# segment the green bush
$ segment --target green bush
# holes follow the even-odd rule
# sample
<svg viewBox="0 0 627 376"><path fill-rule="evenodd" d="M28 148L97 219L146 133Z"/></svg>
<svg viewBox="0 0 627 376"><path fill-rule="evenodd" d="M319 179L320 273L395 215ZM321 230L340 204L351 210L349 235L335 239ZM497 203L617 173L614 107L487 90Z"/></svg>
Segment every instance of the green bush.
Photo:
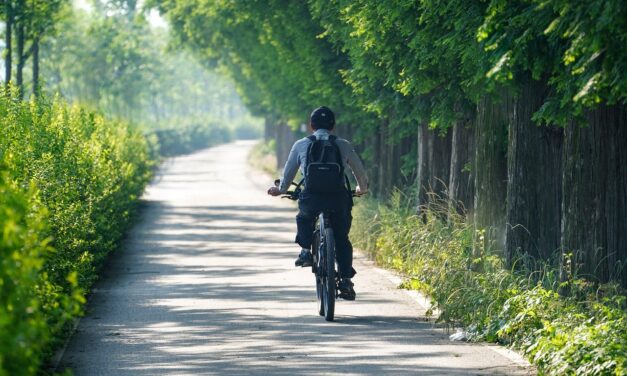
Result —
<svg viewBox="0 0 627 376"><path fill-rule="evenodd" d="M248 163L252 166L272 176L279 176L281 172L277 171L276 149L275 140L271 139L272 140L258 142L251 150L248 156Z"/></svg>
<svg viewBox="0 0 627 376"><path fill-rule="evenodd" d="M25 369L29 373L34 373L41 353L38 345L47 339L46 322L42 311L40 302L33 293L40 285L40 273L43 263L43 256L49 249L46 239L41 238L40 233L44 231L44 210L30 211L33 192L25 193L8 183L6 174L1 174L0 180L0 329L0 375L21 374Z"/></svg>
<svg viewBox="0 0 627 376"><path fill-rule="evenodd" d="M195 124L167 129L161 129L150 132L150 134L156 136L157 150L156 154L166 157L187 154L200 149L230 141L233 135L229 129L214 122L208 122L201 124Z"/></svg>
<svg viewBox="0 0 627 376"><path fill-rule="evenodd" d="M240 140L254 140L262 138L263 134L263 130L261 126L251 119L242 119L242 120L232 125L233 128L234 138Z"/></svg>
<svg viewBox="0 0 627 376"><path fill-rule="evenodd" d="M0 315L0 374L34 374L53 343L60 337L72 318L76 317L84 300L83 296L96 279L96 272L107 254L114 249L128 226L139 197L150 177L152 163L149 157L147 141L141 134L120 123L106 121L103 117L57 101L50 101L44 98L26 103L0 93L0 168L2 179L0 183L0 227L3 231L0 246L2 269L0 273L0 296L2 300Z"/></svg>
<svg viewBox="0 0 627 376"><path fill-rule="evenodd" d="M455 212L449 212L445 202L436 209L425 210L418 216L412 201L395 192L389 203L384 205L372 200L361 202L355 207L355 221L352 233L355 245L367 251L379 264L396 269L406 276L404 287L421 290L431 298L433 308L439 311L439 321L454 326L465 328L471 340L484 340L512 345L520 350L545 374L553 375L576 374L605 375L621 375L627 372L627 309L624 293L615 285L596 286L576 278L560 283L556 269L547 264L543 271L530 276L522 270L514 272L504 269L502 257L483 248L482 231L475 233L474 228ZM569 290L568 296L558 295L557 290Z"/></svg>

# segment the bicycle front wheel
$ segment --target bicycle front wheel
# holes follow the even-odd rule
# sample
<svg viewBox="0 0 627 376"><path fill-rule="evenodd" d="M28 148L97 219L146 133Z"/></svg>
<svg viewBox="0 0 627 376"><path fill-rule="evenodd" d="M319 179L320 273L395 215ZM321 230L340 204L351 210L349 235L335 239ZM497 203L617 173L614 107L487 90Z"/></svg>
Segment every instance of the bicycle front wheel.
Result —
<svg viewBox="0 0 627 376"><path fill-rule="evenodd" d="M324 259L323 295L324 307L324 316L326 321L333 321L334 317L334 312L336 293L336 282L335 259L335 244L333 230L330 228L325 228Z"/></svg>

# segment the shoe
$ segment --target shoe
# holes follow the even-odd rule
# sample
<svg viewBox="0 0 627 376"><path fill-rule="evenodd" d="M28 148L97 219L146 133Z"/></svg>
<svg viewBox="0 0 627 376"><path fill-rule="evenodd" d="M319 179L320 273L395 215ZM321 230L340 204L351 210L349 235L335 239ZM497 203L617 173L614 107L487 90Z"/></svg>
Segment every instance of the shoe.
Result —
<svg viewBox="0 0 627 376"><path fill-rule="evenodd" d="M313 259L312 255L310 251L306 249L302 249L301 252L298 257L295 261L295 266L307 267L313 265Z"/></svg>
<svg viewBox="0 0 627 376"><path fill-rule="evenodd" d="M353 287L354 285L351 280L350 278L344 278L342 279L341 279L338 286L339 288L340 294L339 292L339 297L346 300L351 300L349 301L355 300L356 296L356 293Z"/></svg>

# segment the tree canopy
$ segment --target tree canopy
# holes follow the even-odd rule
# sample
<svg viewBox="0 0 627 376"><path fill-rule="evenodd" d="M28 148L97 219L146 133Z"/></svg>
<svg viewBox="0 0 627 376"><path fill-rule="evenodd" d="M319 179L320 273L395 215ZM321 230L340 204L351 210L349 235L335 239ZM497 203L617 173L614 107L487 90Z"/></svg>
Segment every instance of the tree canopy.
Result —
<svg viewBox="0 0 627 376"><path fill-rule="evenodd" d="M199 57L227 68L245 98L264 98L246 101L260 113L273 113L300 119L316 104L325 103L338 109L347 119L364 119L363 110L384 119L393 113L397 120L405 123L426 122L436 127L449 127L463 108L470 112L482 94L491 92L497 84L515 86L529 74L536 79L545 78L553 91L538 115L548 122L564 124L568 116L581 114L583 109L603 103L624 103L626 90L624 70L626 65L625 48L626 11L621 1L595 1L577 4L566 1L398 1L343 0L295 2L278 0L242 2L221 0L160 0L154 2L168 15L180 43L196 51Z"/></svg>

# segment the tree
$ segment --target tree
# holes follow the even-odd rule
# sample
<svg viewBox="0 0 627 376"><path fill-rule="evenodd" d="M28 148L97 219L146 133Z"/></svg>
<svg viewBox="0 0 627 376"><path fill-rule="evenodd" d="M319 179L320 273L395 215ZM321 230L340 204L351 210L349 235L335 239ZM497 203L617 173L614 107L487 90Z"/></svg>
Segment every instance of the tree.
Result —
<svg viewBox="0 0 627 376"><path fill-rule="evenodd" d="M68 0L4 0L3 12L2 14L5 20L5 76L8 84L13 76L13 63L14 53L17 60L15 78L15 83L21 94L24 94L24 69L29 58L33 57L33 66L32 70L33 80L33 92L36 93L39 83L39 68L40 58L39 54L40 44L43 38L54 33L54 27L59 20L59 16L64 6L68 4ZM15 51L13 47L13 37L15 33Z"/></svg>
<svg viewBox="0 0 627 376"><path fill-rule="evenodd" d="M617 220L626 210L621 198L627 196L627 186L615 171L622 171L613 161L623 159L615 153L627 147L622 128L627 90L625 75L627 31L627 9L617 0L572 4L566 0L492 1L307 0L306 4L274 0L239 2L220 0L154 0L171 21L179 43L230 72L248 103L258 112L294 122L318 102L337 103L342 110L341 117L361 126L349 128L370 161L377 192L384 196L399 180L400 163L413 153L419 204L429 204L428 190L450 196L452 203L474 208L476 228L490 230L487 239L494 249L503 249L507 260L511 265L521 258L542 263L552 260L557 252L572 248L588 256L580 258L588 273L605 260L625 262L623 221ZM611 240L599 237L592 246L574 235L583 231L577 216L585 216L583 201L597 202L602 195L591 193L607 182L609 196L620 208L615 210L600 204L594 206L599 218L609 218L599 225ZM594 182L571 178L583 165L586 172L594 159L609 173L594 175ZM590 121L593 132L583 132L568 127ZM600 280L607 280L612 273L606 266L595 275ZM602 156L581 152L582 148L597 150ZM603 151L595 147L604 143L612 146Z"/></svg>
<svg viewBox="0 0 627 376"><path fill-rule="evenodd" d="M168 31L150 26L141 9L132 9L133 17L129 16L126 6L122 8L114 8L112 3L103 4L89 12L77 10L68 13L57 25L58 33L42 43L42 50L47 58L43 62L42 71L46 79L45 86L48 90L59 93L71 101L96 108L110 116L122 118L142 125L148 128L170 128L207 122L212 118L238 123L248 121L248 111L244 108L231 83L216 72L209 71L191 58L189 53L167 49Z"/></svg>
<svg viewBox="0 0 627 376"><path fill-rule="evenodd" d="M2 14L5 21L5 50L4 54L5 62L5 75L6 85L7 91L11 80L12 68L12 43L13 45L12 37L14 17L13 8L13 0L3 0L2 6L3 12Z"/></svg>

